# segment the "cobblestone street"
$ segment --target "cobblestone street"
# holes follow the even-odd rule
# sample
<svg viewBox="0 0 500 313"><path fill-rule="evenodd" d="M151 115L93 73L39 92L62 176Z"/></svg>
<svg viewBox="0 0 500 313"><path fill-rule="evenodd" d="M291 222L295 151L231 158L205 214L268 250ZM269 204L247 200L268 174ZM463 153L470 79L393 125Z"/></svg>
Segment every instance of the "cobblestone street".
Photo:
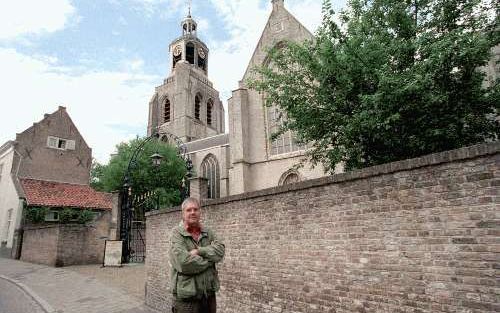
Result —
<svg viewBox="0 0 500 313"><path fill-rule="evenodd" d="M0 257L0 279L2 283L0 293L4 297L10 298L11 293L23 294L20 299L33 299L36 303L26 303L18 304L26 307L39 305L43 308L42 312L67 313L158 313L144 306L144 265L132 265L119 268L104 268L99 265L91 265L56 268L13 260ZM18 313L38 312L27 309ZM4 313L2 308L0 312ZM32 298L26 297L25 294Z"/></svg>

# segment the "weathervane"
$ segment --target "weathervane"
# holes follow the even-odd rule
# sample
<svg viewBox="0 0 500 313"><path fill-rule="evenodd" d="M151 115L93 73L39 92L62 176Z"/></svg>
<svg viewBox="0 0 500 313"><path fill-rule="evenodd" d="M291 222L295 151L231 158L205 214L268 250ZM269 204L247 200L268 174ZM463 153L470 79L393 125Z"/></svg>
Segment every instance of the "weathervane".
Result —
<svg viewBox="0 0 500 313"><path fill-rule="evenodd" d="M191 4L192 0L187 0L188 4L188 15L190 18L191 14Z"/></svg>

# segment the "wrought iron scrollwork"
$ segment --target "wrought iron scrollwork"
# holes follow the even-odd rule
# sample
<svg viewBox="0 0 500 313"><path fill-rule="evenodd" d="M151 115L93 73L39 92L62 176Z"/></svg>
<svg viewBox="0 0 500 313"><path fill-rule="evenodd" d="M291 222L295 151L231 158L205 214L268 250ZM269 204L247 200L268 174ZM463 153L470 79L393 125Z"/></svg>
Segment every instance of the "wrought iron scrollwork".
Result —
<svg viewBox="0 0 500 313"><path fill-rule="evenodd" d="M152 135L142 140L133 153L128 163L126 171L124 175L121 193L120 234L120 238L123 242L122 259L122 263L137 262L144 262L145 252L145 222L143 205L148 199L155 196L154 191L147 191L139 195L133 195L134 188L131 184L131 171L135 169L137 165L137 158L143 151L146 144L155 139L166 143L173 144L177 147L178 154L185 162L187 172L181 183L180 192L182 200L189 196L189 178L191 177L192 163L187 154L187 148L185 143L175 135L165 132L160 133L156 131Z"/></svg>

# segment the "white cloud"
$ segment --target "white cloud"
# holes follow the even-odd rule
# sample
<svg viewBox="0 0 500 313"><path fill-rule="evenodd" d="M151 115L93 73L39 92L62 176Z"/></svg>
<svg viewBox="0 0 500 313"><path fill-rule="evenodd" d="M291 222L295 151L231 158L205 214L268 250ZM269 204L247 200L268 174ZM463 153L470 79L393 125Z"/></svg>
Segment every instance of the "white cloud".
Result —
<svg viewBox="0 0 500 313"><path fill-rule="evenodd" d="M32 123L42 119L44 113L50 113L56 110L59 105L66 106L68 112L85 139L93 151L93 156L102 162L107 161L116 144L135 136L139 132L145 133L148 112L147 107L150 98L154 91L155 84L161 78L145 75L139 71L109 72L86 72L76 75L71 75L72 69L57 68L50 57L39 58L23 55L12 49L0 49L0 85L7 87L2 90L2 105L4 113L0 115L0 124L2 128L0 135L0 143L14 139L15 133L20 132L29 127ZM133 64L141 64L137 61Z"/></svg>
<svg viewBox="0 0 500 313"><path fill-rule="evenodd" d="M137 58L136 58L132 60L127 60L124 62L125 66L125 70L135 72L141 71L143 69L144 63L145 63L143 59Z"/></svg>
<svg viewBox="0 0 500 313"><path fill-rule="evenodd" d="M225 97L224 102L230 95L232 90L237 88L239 79L241 80L252 55L271 12L271 1L262 7L262 2L257 1L239 0L210 0L224 22L226 31L227 31L231 39L221 42L209 42L208 44L211 49L210 70L209 77L220 90L221 94ZM293 0L285 1L285 7L291 13L313 33L321 22L321 1L315 0ZM215 69L225 69L223 70L212 70Z"/></svg>
<svg viewBox="0 0 500 313"><path fill-rule="evenodd" d="M128 0L132 5L134 9L139 10L145 14L149 18L158 13L159 11L162 18L167 18L173 15L180 10L184 10L186 7L186 0Z"/></svg>
<svg viewBox="0 0 500 313"><path fill-rule="evenodd" d="M258 1L228 0L210 0L212 4L218 12L224 22L226 30L231 38L222 42L209 42L208 44L211 51L210 68L209 78L214 81L215 86L219 88L225 102L230 95L231 90L236 89L239 81L243 76L244 72L258 41L270 13L270 5L264 8L259 5ZM214 69L224 69L222 70L212 70Z"/></svg>
<svg viewBox="0 0 500 313"><path fill-rule="evenodd" d="M71 4L69 0L46 0L42 1L24 0L18 0L14 1L0 1L0 40L11 39L15 39L16 37L28 34L38 34L55 32L63 28L67 25L69 18L75 13L75 9Z"/></svg>

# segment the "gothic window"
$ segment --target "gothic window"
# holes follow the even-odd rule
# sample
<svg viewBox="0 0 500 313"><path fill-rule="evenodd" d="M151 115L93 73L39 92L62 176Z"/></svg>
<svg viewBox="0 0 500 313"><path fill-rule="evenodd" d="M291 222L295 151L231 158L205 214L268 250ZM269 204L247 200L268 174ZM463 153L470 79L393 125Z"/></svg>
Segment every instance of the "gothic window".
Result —
<svg viewBox="0 0 500 313"><path fill-rule="evenodd" d="M164 123L169 122L170 122L171 116L171 107L169 99L167 99L165 100L164 109Z"/></svg>
<svg viewBox="0 0 500 313"><path fill-rule="evenodd" d="M201 175L208 180L208 199L220 198L220 188L219 184L220 178L219 166L216 158L210 153L203 161L201 165Z"/></svg>
<svg viewBox="0 0 500 313"><path fill-rule="evenodd" d="M208 125L212 125L213 119L212 120L213 112L213 100L211 99L209 99L207 103L207 123Z"/></svg>
<svg viewBox="0 0 500 313"><path fill-rule="evenodd" d="M294 170L290 170L286 172L281 176L279 183L280 187L282 185L286 185L299 182L300 180L299 174Z"/></svg>
<svg viewBox="0 0 500 313"><path fill-rule="evenodd" d="M295 136L290 130L278 136L273 136L273 134L277 133L283 125L286 118L285 114L278 108L273 105L266 108L267 114L267 118L268 130L270 145L270 155L277 155L291 152L300 150L304 149L302 145L298 144Z"/></svg>
<svg viewBox="0 0 500 313"><path fill-rule="evenodd" d="M195 64L194 59L195 61L195 47L193 43L190 42L186 44L186 60L191 64Z"/></svg>
<svg viewBox="0 0 500 313"><path fill-rule="evenodd" d="M200 120L200 111L201 101L201 97L198 93L195 97L195 119Z"/></svg>

